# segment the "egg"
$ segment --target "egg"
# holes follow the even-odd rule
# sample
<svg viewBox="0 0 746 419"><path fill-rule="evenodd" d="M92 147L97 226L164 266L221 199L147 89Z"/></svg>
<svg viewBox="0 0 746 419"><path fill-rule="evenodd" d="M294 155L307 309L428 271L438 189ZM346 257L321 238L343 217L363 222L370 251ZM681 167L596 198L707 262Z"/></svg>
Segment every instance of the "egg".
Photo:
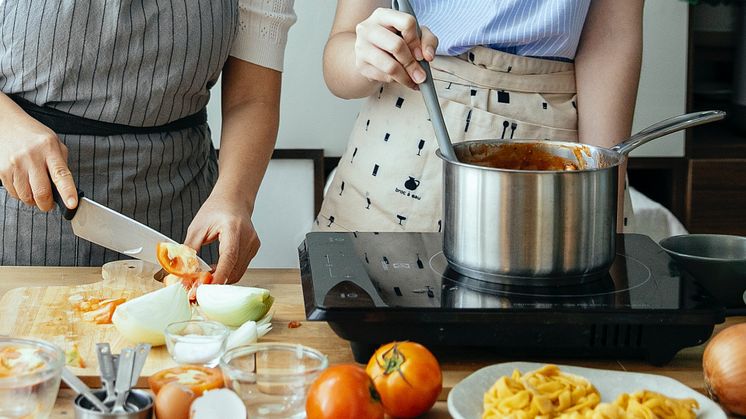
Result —
<svg viewBox="0 0 746 419"><path fill-rule="evenodd" d="M159 391L155 399L155 411L157 419L189 419L190 407L192 403L197 397L195 393L177 382L171 382L162 387Z"/></svg>

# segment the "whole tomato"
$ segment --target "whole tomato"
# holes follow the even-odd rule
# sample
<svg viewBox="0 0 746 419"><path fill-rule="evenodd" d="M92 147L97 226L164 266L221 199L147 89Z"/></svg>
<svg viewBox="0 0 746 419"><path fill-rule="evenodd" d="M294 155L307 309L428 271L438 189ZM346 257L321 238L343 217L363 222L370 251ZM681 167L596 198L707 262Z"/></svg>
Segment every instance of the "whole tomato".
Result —
<svg viewBox="0 0 746 419"><path fill-rule="evenodd" d="M370 378L362 368L353 364L344 364L331 367L322 372L310 387L306 403L306 413L308 419L384 419L384 411L380 398Z"/></svg>
<svg viewBox="0 0 746 419"><path fill-rule="evenodd" d="M413 342L393 342L380 347L369 361L366 370L373 381L382 401L386 413L394 417L409 418L420 415L429 410L435 403L442 389L442 374L438 361L430 351L423 346Z"/></svg>

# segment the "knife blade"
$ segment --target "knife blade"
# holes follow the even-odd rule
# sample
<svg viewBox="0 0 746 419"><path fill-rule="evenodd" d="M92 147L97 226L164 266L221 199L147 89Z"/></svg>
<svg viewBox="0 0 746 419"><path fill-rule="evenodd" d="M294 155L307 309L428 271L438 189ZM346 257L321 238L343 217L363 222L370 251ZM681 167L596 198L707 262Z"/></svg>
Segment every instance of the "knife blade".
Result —
<svg viewBox="0 0 746 419"><path fill-rule="evenodd" d="M176 241L145 225L83 196L79 200L78 207L70 220L74 234L91 242L132 257L158 265L156 246L160 242L176 243ZM201 270L210 271L209 265L200 258L198 258Z"/></svg>
<svg viewBox="0 0 746 419"><path fill-rule="evenodd" d="M82 191L78 191L78 206L71 210L66 207L62 198L50 178L53 199L58 206L63 217L71 223L75 235L91 242L123 254L158 265L156 247L159 242L177 243L176 241L141 223L85 197ZM201 271L211 271L210 266L202 259L197 257ZM0 181L0 187L4 186Z"/></svg>

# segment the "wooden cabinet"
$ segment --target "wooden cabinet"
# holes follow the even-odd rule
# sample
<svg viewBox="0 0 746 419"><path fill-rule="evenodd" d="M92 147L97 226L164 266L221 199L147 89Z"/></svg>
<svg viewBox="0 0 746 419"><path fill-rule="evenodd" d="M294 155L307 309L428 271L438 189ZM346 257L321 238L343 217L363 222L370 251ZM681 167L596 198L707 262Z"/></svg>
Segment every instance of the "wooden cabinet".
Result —
<svg viewBox="0 0 746 419"><path fill-rule="evenodd" d="M691 132L689 149L686 221L687 228L693 233L714 233L746 235L746 136L737 132L726 123L699 127Z"/></svg>

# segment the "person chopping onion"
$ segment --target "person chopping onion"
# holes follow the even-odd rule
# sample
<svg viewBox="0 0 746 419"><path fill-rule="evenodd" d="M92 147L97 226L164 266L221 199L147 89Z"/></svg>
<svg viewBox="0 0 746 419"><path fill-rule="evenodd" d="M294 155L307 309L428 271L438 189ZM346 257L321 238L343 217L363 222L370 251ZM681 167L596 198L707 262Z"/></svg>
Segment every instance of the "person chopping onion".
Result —
<svg viewBox="0 0 746 419"><path fill-rule="evenodd" d="M86 1L37 3L23 0L0 3L0 155L0 217L2 221L0 257L1 265L96 266L124 256L77 238L54 205L51 188L56 188L71 210L77 206L77 188L88 197L201 251L207 263L217 262L215 282L238 281L260 244L251 220L255 196L271 155L277 133L281 76L287 32L295 20L292 0L190 0L182 2ZM205 112L209 91L222 72L222 125L220 165L212 145Z"/></svg>
<svg viewBox="0 0 746 419"><path fill-rule="evenodd" d="M316 230L381 231L442 231L442 161L436 156L437 142L418 85L426 79L420 60L430 62L445 121L453 143L473 139L547 139L579 142L608 148L630 135L641 65L643 1L588 0L506 1L410 0L422 30L418 37L415 21L410 15L390 9L387 0L340 0L324 54L324 75L328 88L341 99L366 98L316 220ZM623 219L632 216L628 200L620 196L620 207L625 206Z"/></svg>

